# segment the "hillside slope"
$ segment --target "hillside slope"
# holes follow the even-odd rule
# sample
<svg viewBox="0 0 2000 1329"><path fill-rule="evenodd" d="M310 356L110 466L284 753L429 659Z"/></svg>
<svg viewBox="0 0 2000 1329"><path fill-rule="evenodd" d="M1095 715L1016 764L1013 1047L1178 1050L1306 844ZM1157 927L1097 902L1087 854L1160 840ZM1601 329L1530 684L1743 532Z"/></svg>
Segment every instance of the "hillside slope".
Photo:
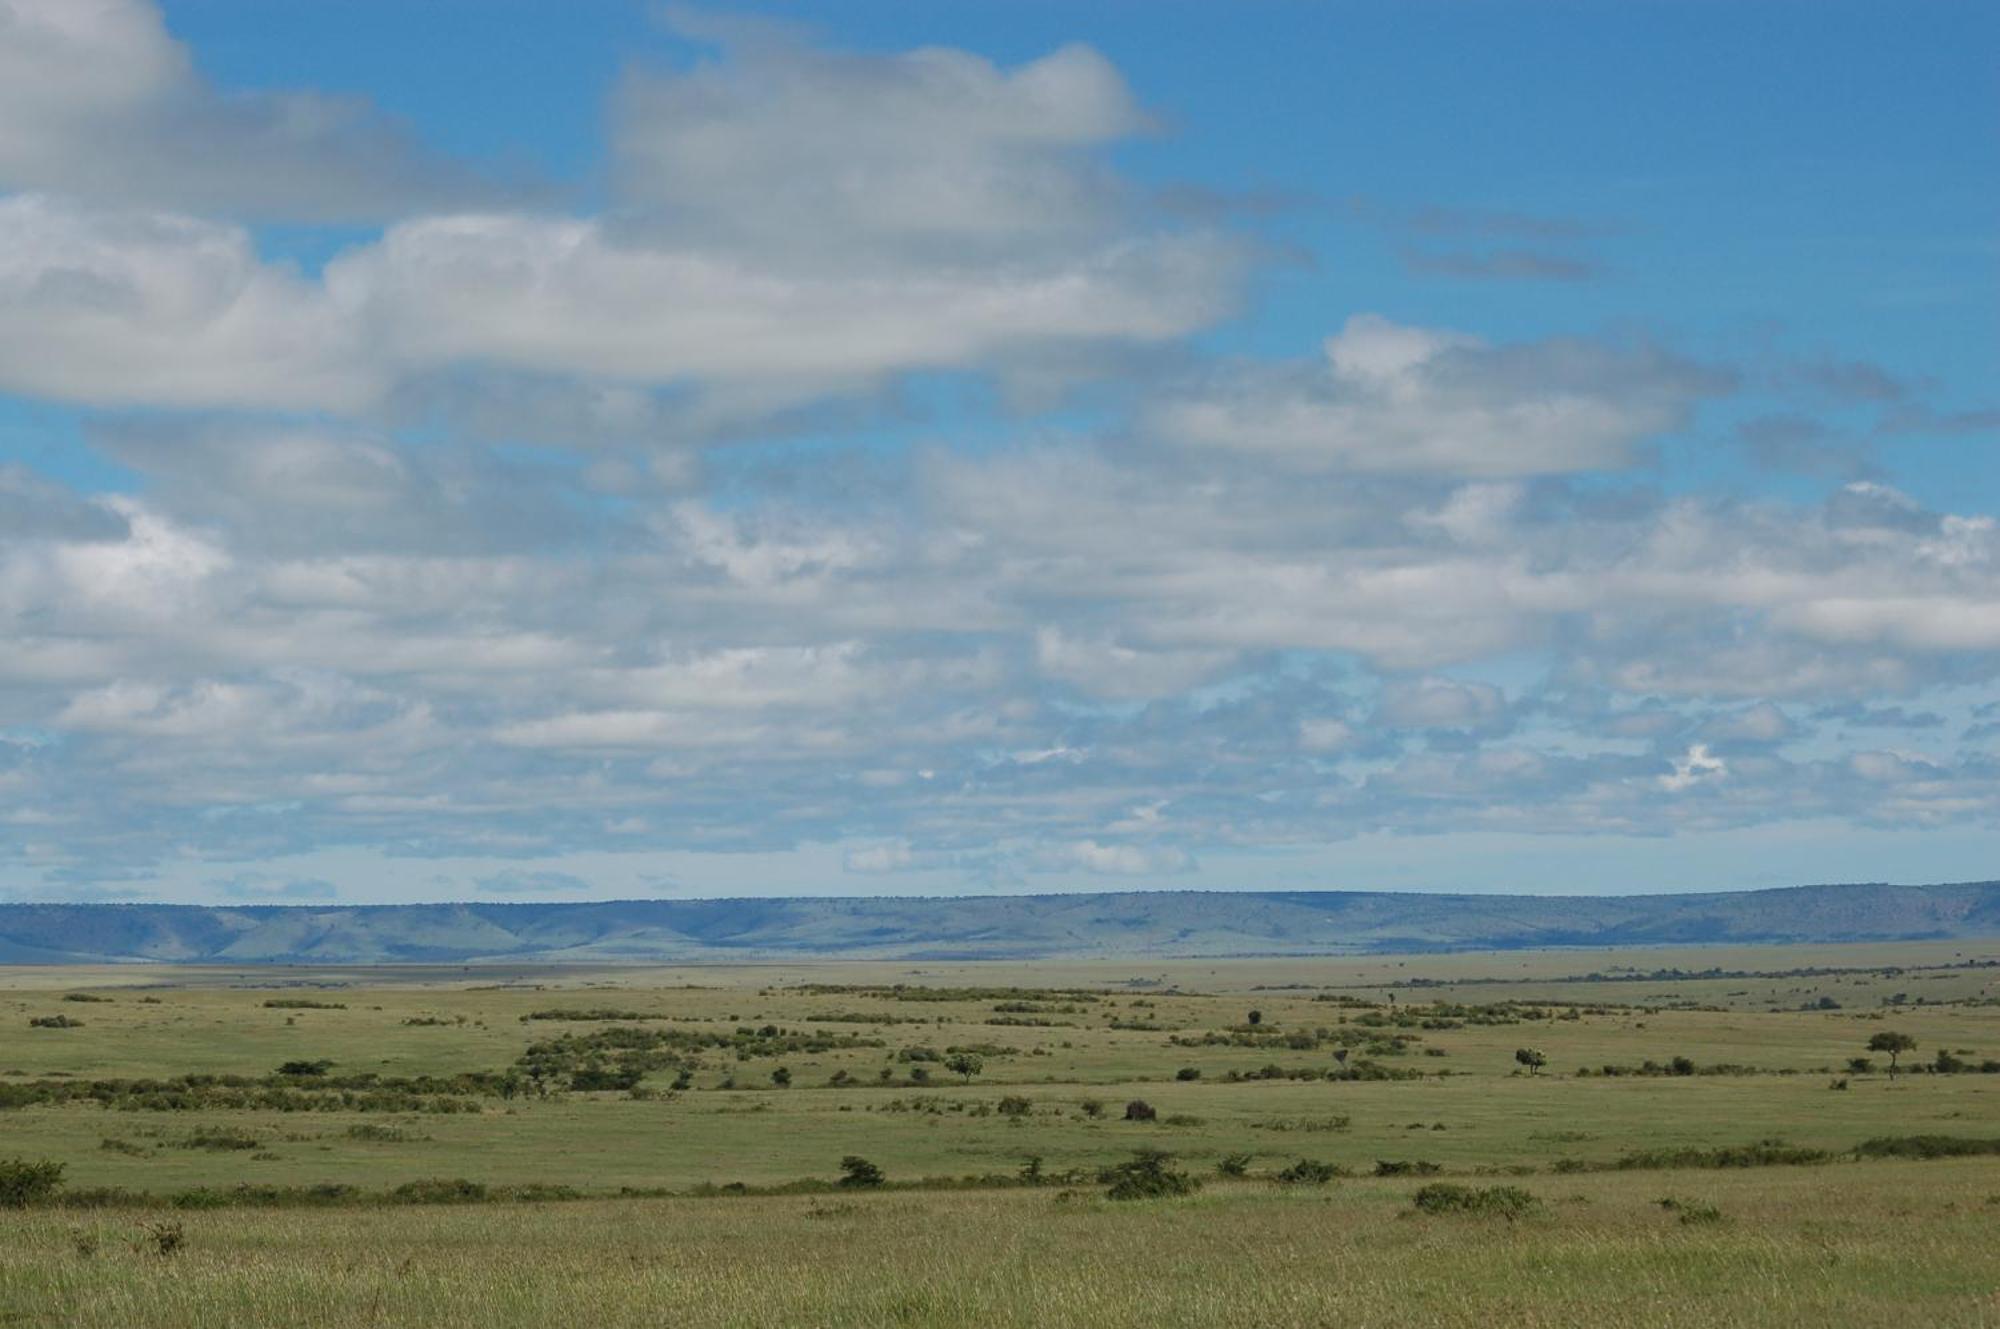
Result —
<svg viewBox="0 0 2000 1329"><path fill-rule="evenodd" d="M2000 881L1936 886L1842 885L1725 893L1608 897L1401 894L1368 892L1174 892L961 898L637 900L596 903L459 903L382 906L211 906L67 904L0 904L0 964L137 961L193 963L648 962L807 956L917 959L1310 954L1567 946L1943 939L2000 935Z"/></svg>

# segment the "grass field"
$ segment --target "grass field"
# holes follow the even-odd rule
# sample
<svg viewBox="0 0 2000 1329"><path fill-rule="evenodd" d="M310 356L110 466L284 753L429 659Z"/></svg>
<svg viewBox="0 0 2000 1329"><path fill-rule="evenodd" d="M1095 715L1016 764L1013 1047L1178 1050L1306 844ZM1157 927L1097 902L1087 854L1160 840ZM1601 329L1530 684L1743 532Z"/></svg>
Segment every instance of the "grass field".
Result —
<svg viewBox="0 0 2000 1329"><path fill-rule="evenodd" d="M1885 1136L1999 1140L2000 945L1924 942L1906 945L1091 964L830 964L660 970L20 969L0 971L0 1156L63 1164L61 1189L0 1219L0 1322L89 1324L1320 1324L2000 1323L2000 1153L1908 1161L1859 1147ZM1179 1198L1111 1201L1099 1173L1142 1150L1163 1151L1203 1188ZM1432 1182L1521 1190L1512 1216L1420 1212L1412 1199ZM1868 1040L1887 1030L1915 1038L1894 1079ZM838 1186L848 1155L876 1164L885 1186ZM1323 1185L1276 1179L1301 1158L1339 1170Z"/></svg>

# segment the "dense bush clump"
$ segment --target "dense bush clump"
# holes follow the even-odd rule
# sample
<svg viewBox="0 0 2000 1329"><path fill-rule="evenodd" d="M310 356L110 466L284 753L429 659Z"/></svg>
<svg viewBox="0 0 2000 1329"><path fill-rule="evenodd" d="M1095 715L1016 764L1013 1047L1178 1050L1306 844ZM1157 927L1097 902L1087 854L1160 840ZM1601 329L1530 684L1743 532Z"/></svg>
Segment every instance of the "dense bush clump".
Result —
<svg viewBox="0 0 2000 1329"><path fill-rule="evenodd" d="M1282 1184L1303 1185L1323 1185L1344 1174L1343 1170L1335 1164L1301 1157L1276 1175L1276 1180Z"/></svg>
<svg viewBox="0 0 2000 1329"><path fill-rule="evenodd" d="M1857 1146L1856 1153L1864 1157L1920 1159L1950 1158L2000 1154L2000 1139L1960 1137L1936 1135L1917 1135L1898 1137L1874 1137Z"/></svg>
<svg viewBox="0 0 2000 1329"><path fill-rule="evenodd" d="M1827 1161L1834 1156L1827 1150L1791 1145L1773 1138L1748 1145L1704 1149L1692 1147L1667 1148L1630 1152L1618 1159L1615 1165L1618 1169L1735 1168L1783 1165L1809 1165Z"/></svg>
<svg viewBox="0 0 2000 1329"><path fill-rule="evenodd" d="M1412 1202L1419 1211L1431 1214L1460 1214L1497 1217L1514 1220L1541 1209L1541 1201L1531 1193L1514 1186L1473 1187L1452 1183L1429 1183L1417 1191Z"/></svg>
<svg viewBox="0 0 2000 1329"><path fill-rule="evenodd" d="M0 1208L20 1208L47 1200L60 1186L65 1164L45 1161L37 1162L17 1158L0 1161Z"/></svg>
<svg viewBox="0 0 2000 1329"><path fill-rule="evenodd" d="M1099 1178L1107 1184L1107 1197L1114 1200L1127 1200L1172 1197L1191 1194L1199 1189L1199 1182L1185 1172L1172 1167L1172 1155L1158 1150L1139 1150L1130 1161L1106 1169Z"/></svg>

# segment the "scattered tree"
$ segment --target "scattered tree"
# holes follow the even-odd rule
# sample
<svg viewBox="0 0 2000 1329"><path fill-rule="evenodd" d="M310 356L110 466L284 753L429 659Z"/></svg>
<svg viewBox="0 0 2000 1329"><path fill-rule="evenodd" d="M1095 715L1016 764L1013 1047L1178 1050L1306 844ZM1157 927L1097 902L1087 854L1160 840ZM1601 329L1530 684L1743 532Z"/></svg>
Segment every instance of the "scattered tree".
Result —
<svg viewBox="0 0 2000 1329"><path fill-rule="evenodd" d="M1157 1119L1157 1110L1149 1104L1143 1100L1134 1099L1127 1104L1124 1111L1124 1119L1128 1121L1152 1121Z"/></svg>
<svg viewBox="0 0 2000 1329"><path fill-rule="evenodd" d="M792 1082L792 1074L788 1067L781 1066L771 1071L771 1079L774 1085L779 1088L788 1088Z"/></svg>
<svg viewBox="0 0 2000 1329"><path fill-rule="evenodd" d="M1898 1058L1903 1052L1916 1050L1918 1044L1915 1038L1904 1033L1884 1030L1873 1035L1866 1046L1869 1051L1887 1053L1890 1058L1889 1074L1893 1080L1898 1070Z"/></svg>
<svg viewBox="0 0 2000 1329"><path fill-rule="evenodd" d="M849 1155L842 1158L840 1165L843 1175L837 1184L842 1187L853 1189L881 1187L885 1181L884 1173L878 1166L860 1156Z"/></svg>
<svg viewBox="0 0 2000 1329"><path fill-rule="evenodd" d="M972 1077L983 1071L983 1059L977 1054L962 1051L950 1055L944 1063L948 1070L961 1075L968 1085Z"/></svg>
<svg viewBox="0 0 2000 1329"><path fill-rule="evenodd" d="M1538 1074L1547 1063L1546 1055L1538 1050L1530 1048L1519 1048L1514 1055L1514 1059L1532 1074Z"/></svg>

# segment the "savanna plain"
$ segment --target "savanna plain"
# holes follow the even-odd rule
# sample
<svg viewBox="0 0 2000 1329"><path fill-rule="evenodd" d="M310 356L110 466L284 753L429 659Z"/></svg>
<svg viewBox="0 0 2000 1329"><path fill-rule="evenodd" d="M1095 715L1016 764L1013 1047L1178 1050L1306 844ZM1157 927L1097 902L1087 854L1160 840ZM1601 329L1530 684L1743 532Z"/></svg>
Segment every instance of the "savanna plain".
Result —
<svg viewBox="0 0 2000 1329"><path fill-rule="evenodd" d="M0 970L0 1323L77 1325L1497 1325L2000 1324L2000 942L1534 952L1312 959L790 963L666 968L21 968Z"/></svg>

